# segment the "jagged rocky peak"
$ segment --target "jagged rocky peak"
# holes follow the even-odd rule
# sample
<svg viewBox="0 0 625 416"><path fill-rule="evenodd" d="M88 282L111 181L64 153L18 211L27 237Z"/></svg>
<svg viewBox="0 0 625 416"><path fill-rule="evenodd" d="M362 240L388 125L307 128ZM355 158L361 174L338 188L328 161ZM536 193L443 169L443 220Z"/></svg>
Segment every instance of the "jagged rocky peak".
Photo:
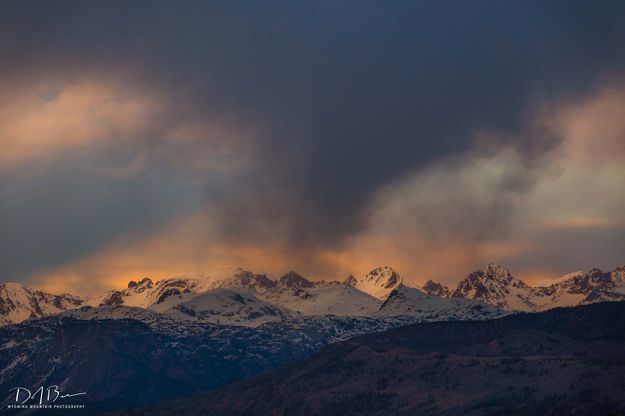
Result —
<svg viewBox="0 0 625 416"><path fill-rule="evenodd" d="M347 286L351 286L352 287L356 286L356 285L358 281L354 276L350 274L342 283Z"/></svg>
<svg viewBox="0 0 625 416"><path fill-rule="evenodd" d="M373 269L362 279L358 280L355 286L356 288L377 298L383 300L385 300L393 290L402 286L402 278L394 269L389 266L384 266Z"/></svg>
<svg viewBox="0 0 625 416"><path fill-rule="evenodd" d="M145 290L146 289L152 288L154 284L152 280L150 278L146 277L137 282L136 282L132 280L128 283L128 289L132 288Z"/></svg>
<svg viewBox="0 0 625 416"><path fill-rule="evenodd" d="M283 287L295 289L310 288L315 287L315 284L305 278L297 273L293 271L289 271L289 272L282 276L279 280L279 285Z"/></svg>
<svg viewBox="0 0 625 416"><path fill-rule="evenodd" d="M235 285L248 286L259 288L274 288L277 286L277 282L269 278L264 274L256 274L249 271L244 270L235 274L231 279L230 283Z"/></svg>
<svg viewBox="0 0 625 416"><path fill-rule="evenodd" d="M592 268L588 273L589 278L595 281L602 281L609 280L609 273L604 273L601 269L597 268Z"/></svg>
<svg viewBox="0 0 625 416"><path fill-rule="evenodd" d="M477 271L470 274L463 280L458 285L451 295L451 297L457 297L483 301L487 303L508 309L521 310L535 310L536 306L530 299L530 295L531 288L523 282L513 277L509 271L505 267L491 263Z"/></svg>
<svg viewBox="0 0 625 416"><path fill-rule="evenodd" d="M514 279L508 269L500 265L492 263L489 263L488 265L478 270L475 274L483 276L486 280L493 279L506 282L509 282Z"/></svg>
<svg viewBox="0 0 625 416"><path fill-rule="evenodd" d="M489 263L488 265L469 275L465 280L479 281L486 283L492 282L501 285L510 285L514 287L521 287L525 288L530 287L522 281L513 277L508 269L500 265L492 263Z"/></svg>
<svg viewBox="0 0 625 416"><path fill-rule="evenodd" d="M450 293L451 293L448 287L430 279L421 287L427 294L435 296L445 297L449 297Z"/></svg>
<svg viewBox="0 0 625 416"><path fill-rule="evenodd" d="M395 288L399 283L401 285L402 279L396 271L392 267L388 266L381 266L369 272L362 281L369 281L375 283L377 286L385 288Z"/></svg>

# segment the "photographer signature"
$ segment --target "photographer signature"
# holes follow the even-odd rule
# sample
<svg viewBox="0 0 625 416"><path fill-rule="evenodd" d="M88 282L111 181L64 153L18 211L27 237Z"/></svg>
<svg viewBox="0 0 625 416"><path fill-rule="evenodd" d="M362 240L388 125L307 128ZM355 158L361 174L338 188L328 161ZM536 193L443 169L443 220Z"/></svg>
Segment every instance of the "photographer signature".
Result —
<svg viewBox="0 0 625 416"><path fill-rule="evenodd" d="M39 405L43 404L45 396L45 402L52 403L60 399L64 399L88 394L86 392L72 393L63 393L59 391L59 385L51 385L44 389L44 386L41 386L34 391L32 391L24 387L15 387L9 390L10 392L15 391L15 402L19 404L24 404L31 400L38 400Z"/></svg>

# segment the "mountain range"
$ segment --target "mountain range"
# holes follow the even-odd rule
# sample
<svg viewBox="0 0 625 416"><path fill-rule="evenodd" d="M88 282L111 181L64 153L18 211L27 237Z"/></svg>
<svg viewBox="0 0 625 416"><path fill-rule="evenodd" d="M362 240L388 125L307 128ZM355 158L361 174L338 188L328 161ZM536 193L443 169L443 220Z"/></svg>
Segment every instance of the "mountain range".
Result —
<svg viewBox="0 0 625 416"><path fill-rule="evenodd" d="M91 298L69 295L52 295L26 288L16 283L0 284L0 322L4 324L20 322L28 318L39 318L60 312L110 306L122 306L146 310L182 320L198 321L229 325L258 326L268 322L289 320L300 316L321 316L325 315L370 317L407 316L417 319L439 319L439 315L455 319L489 317L502 314L500 309L481 302L434 297L418 289L405 286L400 276L391 267L378 267L359 280L350 275L344 282L332 281L313 282L292 271L277 279L243 270L236 270L229 276L219 279L172 278L154 282L148 278L129 282L126 289L109 291L100 296ZM411 301L420 303L423 308L415 307L398 294L406 294Z"/></svg>
<svg viewBox="0 0 625 416"><path fill-rule="evenodd" d="M491 264L470 274L453 289L429 280L422 288L409 287L397 272L388 266L378 267L361 278L350 276L343 281L311 281L292 271L277 279L238 269L228 277L217 279L172 278L154 282L148 278L129 282L126 289L108 291L100 296L91 298L67 294L56 295L28 288L16 283L0 283L0 325L15 323L31 318L38 318L79 308L109 306L124 306L142 308L183 319L232 325L258 326L270 321L280 321L302 315L311 316L329 315L374 317L379 316L411 316L420 318L439 313L443 319L462 319L463 315L471 315L478 304L490 317L494 312L488 305L508 311L540 311L561 306L572 306L607 301L625 300L625 265L610 272L593 269L587 272L576 272L567 274L545 286L531 286L516 278L504 267Z"/></svg>

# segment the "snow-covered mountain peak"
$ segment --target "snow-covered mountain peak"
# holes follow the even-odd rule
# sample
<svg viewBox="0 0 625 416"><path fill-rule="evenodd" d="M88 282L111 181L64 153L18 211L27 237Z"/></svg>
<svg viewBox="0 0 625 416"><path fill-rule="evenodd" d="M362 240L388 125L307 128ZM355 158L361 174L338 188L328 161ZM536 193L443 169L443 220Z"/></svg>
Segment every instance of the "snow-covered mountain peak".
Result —
<svg viewBox="0 0 625 416"><path fill-rule="evenodd" d="M384 266L373 269L363 278L358 280L355 286L356 288L377 298L383 300L385 300L392 291L402 286L402 278L394 269L389 266Z"/></svg>
<svg viewBox="0 0 625 416"><path fill-rule="evenodd" d="M530 287L520 280L514 278L506 268L502 266L491 263L486 266L468 275L465 279L460 282L455 290L450 296L478 300L508 309L528 310L534 310L536 306L529 300Z"/></svg>
<svg viewBox="0 0 625 416"><path fill-rule="evenodd" d="M290 271L284 275L280 278L278 282L280 287L293 289L312 288L316 285L310 281L297 273L293 271Z"/></svg>
<svg viewBox="0 0 625 416"><path fill-rule="evenodd" d="M522 281L512 276L509 270L503 266L492 263L489 263L488 265L469 275L465 280L478 281L484 283L490 283L502 286L510 286L520 288L528 288L529 286Z"/></svg>

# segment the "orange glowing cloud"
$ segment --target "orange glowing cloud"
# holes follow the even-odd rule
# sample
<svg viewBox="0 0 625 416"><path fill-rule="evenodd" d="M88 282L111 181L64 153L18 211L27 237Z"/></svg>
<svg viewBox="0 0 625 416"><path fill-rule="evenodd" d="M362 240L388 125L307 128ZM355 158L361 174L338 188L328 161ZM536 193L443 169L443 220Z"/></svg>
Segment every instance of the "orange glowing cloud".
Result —
<svg viewBox="0 0 625 416"><path fill-rule="evenodd" d="M0 145L0 168L8 168L23 163L35 161L48 155L91 145L110 144L131 139L147 129L162 110L162 105L158 98L148 93L108 80L85 79L61 85L53 81L43 81L18 89L6 91L0 103L0 135L3 139Z"/></svg>
<svg viewBox="0 0 625 416"><path fill-rule="evenodd" d="M121 147L136 153L128 165L96 168L103 175L122 178L140 173L146 166L145 149L150 149L158 157L177 167L205 172L223 172L236 170L250 159L255 149L254 137L260 129L267 127L250 118L243 123L233 114L193 114L182 116L175 111L179 104L174 96L144 85L136 85L122 77L114 78L91 73L79 78L58 80L53 77L34 81L30 79L18 80L19 86L0 87L0 170L84 150L107 152L106 148Z"/></svg>

